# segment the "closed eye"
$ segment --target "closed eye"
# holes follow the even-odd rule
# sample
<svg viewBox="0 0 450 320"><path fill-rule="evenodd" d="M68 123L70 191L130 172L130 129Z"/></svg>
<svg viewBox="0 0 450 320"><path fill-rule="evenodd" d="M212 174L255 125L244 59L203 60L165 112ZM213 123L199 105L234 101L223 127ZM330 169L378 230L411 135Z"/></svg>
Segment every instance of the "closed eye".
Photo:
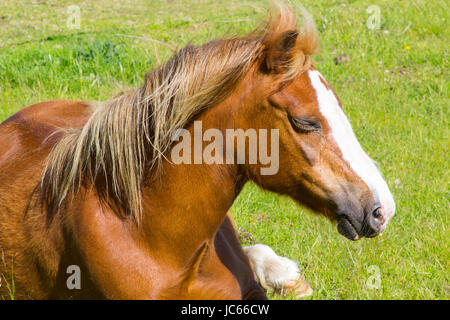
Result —
<svg viewBox="0 0 450 320"><path fill-rule="evenodd" d="M305 118L296 118L289 115L289 120L293 128L298 132L308 133L309 132L319 131L321 127L319 122L313 119Z"/></svg>

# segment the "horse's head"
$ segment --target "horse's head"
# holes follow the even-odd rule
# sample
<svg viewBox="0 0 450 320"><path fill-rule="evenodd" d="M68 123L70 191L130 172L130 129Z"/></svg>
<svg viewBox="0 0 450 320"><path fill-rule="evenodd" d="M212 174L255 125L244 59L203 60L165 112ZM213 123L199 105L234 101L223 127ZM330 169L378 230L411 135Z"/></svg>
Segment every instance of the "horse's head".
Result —
<svg viewBox="0 0 450 320"><path fill-rule="evenodd" d="M253 87L258 88L252 100L257 102L247 118L249 128L279 128L279 171L273 175L262 175L259 170L249 169L252 179L264 188L280 193L287 194L308 207L338 222L338 232L350 239L355 240L361 237L375 237L385 229L390 218L394 215L395 203L388 187L373 161L362 149L342 108L338 97L318 70L309 64L309 60L299 47L309 39L298 39L299 33L294 30L280 33L266 45L265 55L255 73ZM301 59L304 71L296 75L287 83L280 83L280 75L292 72L291 68L300 68L294 59Z"/></svg>

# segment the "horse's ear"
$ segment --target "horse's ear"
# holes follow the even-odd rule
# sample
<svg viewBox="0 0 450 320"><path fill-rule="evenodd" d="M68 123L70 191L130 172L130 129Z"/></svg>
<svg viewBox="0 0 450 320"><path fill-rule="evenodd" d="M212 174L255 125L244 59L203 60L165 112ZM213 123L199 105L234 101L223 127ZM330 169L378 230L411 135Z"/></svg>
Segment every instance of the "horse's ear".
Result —
<svg viewBox="0 0 450 320"><path fill-rule="evenodd" d="M297 52L296 44L298 36L298 30L290 30L292 31L287 31L279 35L274 39L264 41L266 49L264 59L261 65L261 70L266 73L281 73L285 72L287 67L289 63L294 57Z"/></svg>

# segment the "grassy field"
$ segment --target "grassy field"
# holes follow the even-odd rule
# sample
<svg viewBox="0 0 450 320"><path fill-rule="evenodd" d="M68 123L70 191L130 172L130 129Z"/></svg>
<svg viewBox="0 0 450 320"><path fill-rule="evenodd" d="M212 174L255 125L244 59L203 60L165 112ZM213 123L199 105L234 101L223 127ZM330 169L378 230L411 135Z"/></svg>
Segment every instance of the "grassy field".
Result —
<svg viewBox="0 0 450 320"><path fill-rule="evenodd" d="M269 245L278 253L298 262L306 279L314 290L311 299L450 299L449 266L449 129L449 5L447 0L422 0L400 1L387 0L355 1L305 0L301 3L313 14L321 35L321 53L315 57L316 66L335 89L363 147L378 163L396 199L397 213L382 237L353 243L338 234L335 226L295 204L289 199L265 192L249 183L232 208L244 244L263 243ZM264 15L268 4L264 1L248 0L99 1L57 0L1 0L0 5L0 122L27 105L51 99L104 100L127 88L140 86L144 73L170 58L173 49L190 43L199 44L224 34L244 33L254 27ZM68 8L71 4L80 7L80 29L71 29ZM374 13L365 11L374 4L380 11L379 29L370 29L366 23ZM347 60L337 65L334 58L345 53Z"/></svg>

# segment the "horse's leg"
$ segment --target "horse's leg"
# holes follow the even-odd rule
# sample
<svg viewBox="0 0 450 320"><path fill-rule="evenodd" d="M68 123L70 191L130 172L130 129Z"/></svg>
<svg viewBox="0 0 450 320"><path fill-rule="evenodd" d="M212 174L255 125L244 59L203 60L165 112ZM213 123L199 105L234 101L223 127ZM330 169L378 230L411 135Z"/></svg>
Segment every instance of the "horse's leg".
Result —
<svg viewBox="0 0 450 320"><path fill-rule="evenodd" d="M138 228L132 223L125 222L106 207L102 207L95 195L88 193L78 204L74 201L72 210L77 214L70 214L67 223L73 233L74 240L83 257L86 270L81 269L81 274L86 274L93 285L105 298L113 299L241 299L240 282L234 274L236 270L242 269L242 261L235 257L229 248L231 241L224 241L224 229L218 232L213 245L199 248L198 252L193 252L192 260L179 266L161 244L155 241L150 242L151 248L147 246L147 240L139 237ZM265 298L264 292L254 280L251 268L248 273L253 280L254 286L259 288ZM217 253L209 252L209 248L214 248ZM245 255L242 251L242 257L247 260ZM161 242L167 241L164 237Z"/></svg>
<svg viewBox="0 0 450 320"><path fill-rule="evenodd" d="M239 283L243 300L255 300L268 299L264 291L256 281L250 262L241 245L235 229L234 223L230 212L229 211L226 217L219 229L214 240L215 249L219 258L222 262L234 276Z"/></svg>
<svg viewBox="0 0 450 320"><path fill-rule="evenodd" d="M295 262L287 258L278 256L270 247L258 243L257 245L244 247L244 251L247 255L251 262L257 279L263 288L269 291L280 293L294 292L298 299L299 298L311 295L314 292L301 276L298 266Z"/></svg>
<svg viewBox="0 0 450 320"><path fill-rule="evenodd" d="M278 256L270 247L263 245L257 245L242 248L238 238L234 222L230 212L228 212L227 216L220 227L215 240L216 247L220 244L221 251L217 253L221 256L221 252L228 252L232 251L233 256L222 259L224 263L236 277L241 285L248 283L251 285L243 288L242 292L253 290L255 279L266 291L281 292L294 292L298 298L311 295L313 291L307 283L302 278L296 263L286 258ZM261 295L261 290L255 290L258 297ZM247 299L258 299L251 295ZM229 261L234 262L230 268L231 263ZM223 246L228 247L224 250ZM237 266L236 261L240 263Z"/></svg>

